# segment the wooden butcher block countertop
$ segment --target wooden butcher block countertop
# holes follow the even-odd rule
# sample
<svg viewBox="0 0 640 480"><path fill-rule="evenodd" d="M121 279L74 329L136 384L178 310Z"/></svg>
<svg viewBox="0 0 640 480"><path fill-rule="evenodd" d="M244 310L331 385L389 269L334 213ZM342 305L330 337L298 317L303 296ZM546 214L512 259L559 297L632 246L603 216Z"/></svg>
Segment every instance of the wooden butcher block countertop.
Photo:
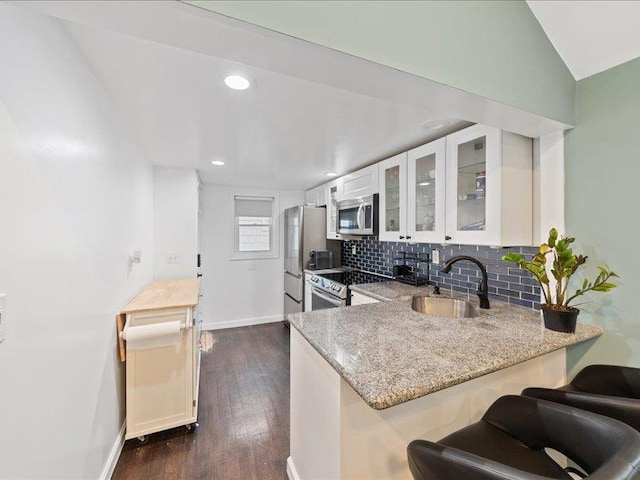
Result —
<svg viewBox="0 0 640 480"><path fill-rule="evenodd" d="M142 290L139 294L124 307L121 312L123 314L163 309L190 307L194 306L198 303L200 284L200 279L192 279L162 280L153 282Z"/></svg>

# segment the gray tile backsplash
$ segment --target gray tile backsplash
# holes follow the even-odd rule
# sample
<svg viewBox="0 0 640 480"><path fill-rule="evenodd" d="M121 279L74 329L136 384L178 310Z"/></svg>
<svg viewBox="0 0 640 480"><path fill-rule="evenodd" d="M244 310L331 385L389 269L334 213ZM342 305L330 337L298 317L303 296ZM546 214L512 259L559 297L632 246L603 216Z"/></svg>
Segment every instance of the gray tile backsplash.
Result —
<svg viewBox="0 0 640 480"><path fill-rule="evenodd" d="M393 259L402 256L402 251L413 253L424 257L431 254L434 249L440 251L440 265L419 264L419 274L426 275L428 269L430 281L440 286L442 290L450 289L461 292L475 294L481 271L469 262L459 262L454 265L449 274L441 273L440 268L443 262L454 256L465 255L475 257L485 265L488 273L490 299L495 299L535 309L540 309L540 288L529 272L516 265L503 262L500 257L509 252L517 252L530 259L535 253L538 247L513 247L496 249L484 246L466 245L412 244L379 241L377 237L373 236L354 240L342 241L342 265L392 276L394 265L403 263ZM356 255L352 254L352 246L356 246Z"/></svg>

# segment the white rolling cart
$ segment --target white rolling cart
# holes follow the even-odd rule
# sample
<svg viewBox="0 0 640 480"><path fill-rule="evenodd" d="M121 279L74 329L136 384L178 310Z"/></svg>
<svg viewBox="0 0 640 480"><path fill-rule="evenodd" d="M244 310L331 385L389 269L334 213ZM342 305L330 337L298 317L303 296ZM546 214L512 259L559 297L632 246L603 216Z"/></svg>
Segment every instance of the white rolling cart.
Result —
<svg viewBox="0 0 640 480"><path fill-rule="evenodd" d="M200 323L197 313L200 279L154 281L132 300L117 316L118 334L121 361L126 363L126 439L136 438L145 443L148 434L184 425L192 431L197 425L200 360Z"/></svg>

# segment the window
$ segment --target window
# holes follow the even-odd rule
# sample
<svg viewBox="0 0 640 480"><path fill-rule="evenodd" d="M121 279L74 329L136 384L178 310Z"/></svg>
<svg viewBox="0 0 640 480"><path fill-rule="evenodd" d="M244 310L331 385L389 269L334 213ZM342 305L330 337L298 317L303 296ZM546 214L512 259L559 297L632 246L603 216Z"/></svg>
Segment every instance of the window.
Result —
<svg viewBox="0 0 640 480"><path fill-rule="evenodd" d="M265 196L242 196L234 195L233 199L234 231L234 250L231 259L277 258L276 241L276 220L275 209L276 204L275 197Z"/></svg>

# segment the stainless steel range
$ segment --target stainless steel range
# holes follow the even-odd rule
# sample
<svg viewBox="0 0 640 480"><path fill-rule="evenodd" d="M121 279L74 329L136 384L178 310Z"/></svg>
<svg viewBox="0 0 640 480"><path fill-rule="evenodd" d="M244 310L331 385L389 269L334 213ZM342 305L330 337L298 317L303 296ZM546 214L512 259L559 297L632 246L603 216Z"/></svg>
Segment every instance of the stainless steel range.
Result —
<svg viewBox="0 0 640 480"><path fill-rule="evenodd" d="M311 285L311 310L318 310L346 306L350 305L351 292L349 286L353 284L374 283L394 280L392 277L385 276L368 272L353 270L347 270L345 271L311 275L309 282Z"/></svg>

